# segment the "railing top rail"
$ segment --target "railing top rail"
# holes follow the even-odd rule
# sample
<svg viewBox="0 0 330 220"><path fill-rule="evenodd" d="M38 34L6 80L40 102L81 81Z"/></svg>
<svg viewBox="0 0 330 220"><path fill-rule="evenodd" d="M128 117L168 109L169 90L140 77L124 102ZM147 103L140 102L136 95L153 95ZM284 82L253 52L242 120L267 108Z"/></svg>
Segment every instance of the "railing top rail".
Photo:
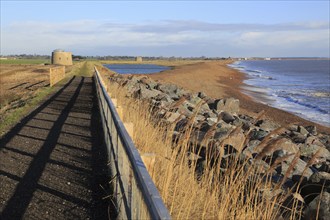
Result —
<svg viewBox="0 0 330 220"><path fill-rule="evenodd" d="M140 188L147 206L149 209L152 219L172 219L167 209L164 204L162 199L144 164L139 153L134 144L124 125L115 109L115 107L104 86L99 73L95 66L94 68L97 82L100 86L102 90L102 93L110 109L113 119L115 125L119 136L122 142L124 148L131 162L133 172L136 177L136 180Z"/></svg>

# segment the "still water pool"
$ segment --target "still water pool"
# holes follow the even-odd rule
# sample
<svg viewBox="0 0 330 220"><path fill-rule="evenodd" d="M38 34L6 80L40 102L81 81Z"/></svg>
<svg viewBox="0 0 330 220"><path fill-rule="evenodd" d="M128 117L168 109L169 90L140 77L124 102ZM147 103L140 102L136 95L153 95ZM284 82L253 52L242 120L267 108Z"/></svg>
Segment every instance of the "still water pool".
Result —
<svg viewBox="0 0 330 220"><path fill-rule="evenodd" d="M148 74L157 73L166 70L170 69L170 67L162 66L151 64L105 64L104 66L109 69L117 73L122 74Z"/></svg>

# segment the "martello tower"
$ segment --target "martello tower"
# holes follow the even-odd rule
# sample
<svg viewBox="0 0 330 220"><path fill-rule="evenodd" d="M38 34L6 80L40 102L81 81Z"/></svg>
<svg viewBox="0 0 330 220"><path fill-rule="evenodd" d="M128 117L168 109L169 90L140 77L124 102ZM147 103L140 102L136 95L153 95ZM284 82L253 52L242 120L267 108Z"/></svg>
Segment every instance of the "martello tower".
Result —
<svg viewBox="0 0 330 220"><path fill-rule="evenodd" d="M66 52L62 50L58 49L57 49L52 52L52 64L59 65L66 65L64 66L72 65L72 53L70 52Z"/></svg>

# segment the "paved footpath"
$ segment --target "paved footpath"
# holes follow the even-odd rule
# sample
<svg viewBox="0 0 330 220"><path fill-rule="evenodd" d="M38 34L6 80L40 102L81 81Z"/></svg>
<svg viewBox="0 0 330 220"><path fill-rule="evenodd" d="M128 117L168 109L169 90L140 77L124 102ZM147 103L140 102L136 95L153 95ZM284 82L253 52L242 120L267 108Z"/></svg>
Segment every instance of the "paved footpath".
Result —
<svg viewBox="0 0 330 220"><path fill-rule="evenodd" d="M108 206L106 201L101 199L106 195L100 186L106 182L104 167L106 163L105 154L102 149L102 129L100 125L93 79L88 77L73 77L65 86L26 117L0 140L0 208L1 214L0 219L107 219Z"/></svg>

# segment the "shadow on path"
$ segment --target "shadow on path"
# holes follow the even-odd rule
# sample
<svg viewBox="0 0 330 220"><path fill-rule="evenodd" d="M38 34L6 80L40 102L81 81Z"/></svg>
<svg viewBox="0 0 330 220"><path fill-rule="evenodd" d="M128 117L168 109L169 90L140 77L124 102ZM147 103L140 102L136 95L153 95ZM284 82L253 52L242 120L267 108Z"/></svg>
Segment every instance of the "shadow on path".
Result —
<svg viewBox="0 0 330 220"><path fill-rule="evenodd" d="M1 219L43 218L66 219L107 219L107 201L100 199L106 195L100 186L106 184L106 158L103 144L102 129L100 125L93 78L74 77L59 91L27 116L0 140L0 180L2 185L0 195L0 201Z"/></svg>

